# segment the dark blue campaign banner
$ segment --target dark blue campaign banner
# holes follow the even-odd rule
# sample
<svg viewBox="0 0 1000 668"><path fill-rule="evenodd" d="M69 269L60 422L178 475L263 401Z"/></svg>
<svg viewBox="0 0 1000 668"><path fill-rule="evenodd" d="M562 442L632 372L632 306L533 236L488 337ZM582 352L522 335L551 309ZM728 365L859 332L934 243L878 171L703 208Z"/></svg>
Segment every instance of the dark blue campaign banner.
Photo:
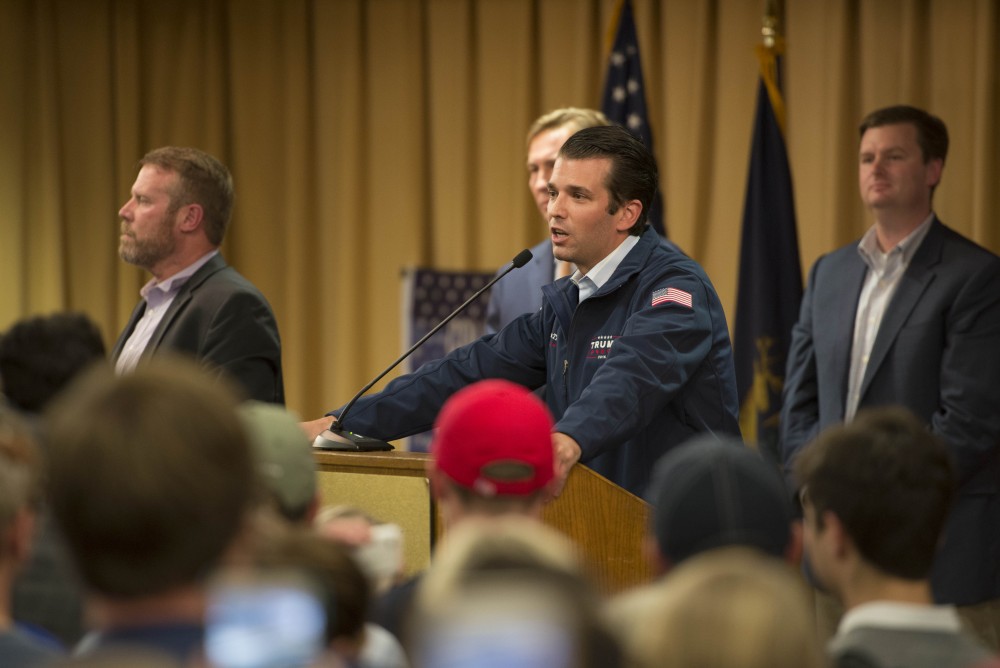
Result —
<svg viewBox="0 0 1000 668"><path fill-rule="evenodd" d="M487 283L494 276L494 272L450 271L418 268L406 271L405 275L403 300L404 314L404 331L403 350L408 349ZM407 360L407 369L411 371L428 362L441 358L452 350L475 340L484 334L486 313L489 296L489 291L472 303L413 353ZM407 449L417 452L429 451L431 432L410 436Z"/></svg>

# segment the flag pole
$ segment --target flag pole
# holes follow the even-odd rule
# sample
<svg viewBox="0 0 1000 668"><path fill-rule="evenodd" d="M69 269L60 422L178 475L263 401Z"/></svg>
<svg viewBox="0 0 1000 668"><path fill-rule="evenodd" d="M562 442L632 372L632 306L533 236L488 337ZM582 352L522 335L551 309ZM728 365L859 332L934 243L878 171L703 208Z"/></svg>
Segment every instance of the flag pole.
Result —
<svg viewBox="0 0 1000 668"><path fill-rule="evenodd" d="M756 108L752 137L743 220L733 347L740 407L740 421L744 439L778 467L780 460L780 417L784 376L792 329L797 319L802 293L802 280L798 248L791 174L785 143L785 106L780 84L779 65L784 49L781 0L766 0L761 26L762 42L755 47L759 68Z"/></svg>
<svg viewBox="0 0 1000 668"><path fill-rule="evenodd" d="M756 50L760 66L760 75L767 90L778 125L783 135L785 130L785 110L778 68L778 57L784 54L784 40L782 35L783 5L783 0L766 0L761 29L762 41Z"/></svg>

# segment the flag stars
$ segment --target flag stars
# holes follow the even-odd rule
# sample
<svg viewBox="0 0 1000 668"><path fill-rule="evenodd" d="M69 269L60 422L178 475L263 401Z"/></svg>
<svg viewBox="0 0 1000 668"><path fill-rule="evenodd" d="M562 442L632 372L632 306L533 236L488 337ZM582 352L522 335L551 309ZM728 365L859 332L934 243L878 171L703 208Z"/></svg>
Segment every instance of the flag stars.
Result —
<svg viewBox="0 0 1000 668"><path fill-rule="evenodd" d="M614 41L607 59L607 69L601 99L601 106L608 119L625 127L652 151L651 125L646 104L638 38L633 16L631 0L623 0L618 3L619 9L615 22ZM658 210L654 206L651 219L658 230L662 230Z"/></svg>

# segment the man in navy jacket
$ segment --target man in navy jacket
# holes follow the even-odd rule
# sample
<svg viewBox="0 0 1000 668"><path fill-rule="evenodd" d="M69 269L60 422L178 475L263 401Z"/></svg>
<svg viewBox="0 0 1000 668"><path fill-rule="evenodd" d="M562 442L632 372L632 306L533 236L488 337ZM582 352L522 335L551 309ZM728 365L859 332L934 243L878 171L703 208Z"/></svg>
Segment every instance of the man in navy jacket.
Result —
<svg viewBox="0 0 1000 668"><path fill-rule="evenodd" d="M390 383L382 393L358 400L342 426L355 432L390 440L430 429L440 407L453 392L477 380L490 377L504 378L534 389L546 383L545 399L556 420L553 436L558 475L563 479L578 460L634 493L643 493L654 462L666 451L698 432L738 434L738 410L731 345L724 313L711 282L697 263L663 243L645 221L658 182L654 156L624 128L612 126L581 129L562 146L549 183L549 227L555 258L576 264L576 273L544 287L542 310L516 318L510 325ZM309 423L316 432L329 423L328 419Z"/></svg>

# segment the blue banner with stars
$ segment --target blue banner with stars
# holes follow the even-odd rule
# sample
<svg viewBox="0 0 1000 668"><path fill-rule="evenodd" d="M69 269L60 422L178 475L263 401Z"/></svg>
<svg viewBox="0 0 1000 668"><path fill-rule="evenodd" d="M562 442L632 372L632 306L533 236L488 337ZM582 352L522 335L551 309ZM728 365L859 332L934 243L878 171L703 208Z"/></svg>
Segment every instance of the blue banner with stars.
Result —
<svg viewBox="0 0 1000 668"><path fill-rule="evenodd" d="M408 349L493 278L494 272L454 271L419 268L405 271L403 288L404 326L403 350ZM488 291L454 318L407 359L408 371L412 372L424 364L441 358L453 350L477 339L484 334L486 309L489 299ZM426 432L410 437L407 450L418 452L428 452L432 433Z"/></svg>

